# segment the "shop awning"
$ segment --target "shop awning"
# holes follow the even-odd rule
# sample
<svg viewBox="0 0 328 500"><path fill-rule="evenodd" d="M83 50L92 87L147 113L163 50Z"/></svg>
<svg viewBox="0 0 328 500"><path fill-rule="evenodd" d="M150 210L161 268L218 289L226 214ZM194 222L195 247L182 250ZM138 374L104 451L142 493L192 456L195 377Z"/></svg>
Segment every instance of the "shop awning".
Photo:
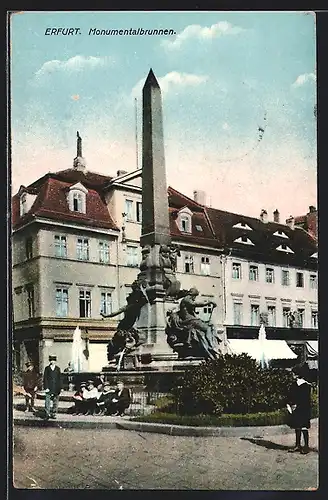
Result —
<svg viewBox="0 0 328 500"><path fill-rule="evenodd" d="M266 340L263 342L254 339L228 339L228 346L230 347L231 353L238 354L246 353L246 354L260 362L263 358L263 350L264 352L264 356L267 360L290 359L296 359L297 355L292 350L284 340Z"/></svg>
<svg viewBox="0 0 328 500"><path fill-rule="evenodd" d="M318 341L308 341L307 340L306 345L307 350L308 358L312 359L318 357Z"/></svg>

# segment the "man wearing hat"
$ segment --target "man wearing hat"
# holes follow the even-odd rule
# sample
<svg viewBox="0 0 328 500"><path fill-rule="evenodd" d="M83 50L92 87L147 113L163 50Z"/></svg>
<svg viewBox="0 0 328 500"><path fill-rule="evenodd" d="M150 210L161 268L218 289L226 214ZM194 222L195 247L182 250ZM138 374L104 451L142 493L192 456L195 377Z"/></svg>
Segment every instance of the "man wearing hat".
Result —
<svg viewBox="0 0 328 500"><path fill-rule="evenodd" d="M81 382L79 389L77 390L73 396L74 403L74 407L73 414L76 415L81 415L84 411L84 401L83 394L86 387L86 382Z"/></svg>
<svg viewBox="0 0 328 500"><path fill-rule="evenodd" d="M61 391L62 387L61 373L60 369L56 364L57 357L53 355L49 355L49 365L45 367L43 379L43 383L45 392L45 405L46 419L51 418L55 419L59 401L59 395ZM51 401L52 403L52 411L51 408Z"/></svg>
<svg viewBox="0 0 328 500"><path fill-rule="evenodd" d="M35 410L34 403L35 399L35 395L38 388L39 377L35 370L34 371L34 366L32 362L28 361L25 365L26 365L26 370L23 375L23 385L25 393L26 408L25 411L26 412L32 411L33 413Z"/></svg>
<svg viewBox="0 0 328 500"><path fill-rule="evenodd" d="M308 377L308 369L306 365L296 365L292 370L295 380L290 392L287 408L290 414L289 426L295 430L295 446L288 452L299 452L303 454L309 453L309 430L311 426L310 420L311 418L311 384L306 380ZM302 434L304 441L304 447L301 447L301 438Z"/></svg>
<svg viewBox="0 0 328 500"><path fill-rule="evenodd" d="M104 382L103 389L98 399L97 404L99 411L99 415L104 415L110 413L110 412L112 405L112 400L115 393L115 390L111 388L110 384L108 382Z"/></svg>
<svg viewBox="0 0 328 500"><path fill-rule="evenodd" d="M86 388L84 388L83 393L83 398L85 411L84 415L93 415L95 412L97 408L97 402L99 395L98 389L95 387L94 382L93 380L89 380L88 379Z"/></svg>

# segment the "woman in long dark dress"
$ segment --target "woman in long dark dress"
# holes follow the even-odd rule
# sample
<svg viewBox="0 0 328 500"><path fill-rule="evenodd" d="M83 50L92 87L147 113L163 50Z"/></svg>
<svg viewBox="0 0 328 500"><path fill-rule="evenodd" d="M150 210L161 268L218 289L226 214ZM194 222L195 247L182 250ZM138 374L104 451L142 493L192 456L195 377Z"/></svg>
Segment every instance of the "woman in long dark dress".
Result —
<svg viewBox="0 0 328 500"><path fill-rule="evenodd" d="M297 366L292 369L295 376L295 382L293 383L289 397L288 405L291 412L289 426L295 430L295 438L296 440L295 447L288 452L300 452L306 455L309 451L309 429L311 425L310 421L311 417L311 384L304 378L307 377L306 369L302 366ZM301 447L301 437L303 433L304 447Z"/></svg>

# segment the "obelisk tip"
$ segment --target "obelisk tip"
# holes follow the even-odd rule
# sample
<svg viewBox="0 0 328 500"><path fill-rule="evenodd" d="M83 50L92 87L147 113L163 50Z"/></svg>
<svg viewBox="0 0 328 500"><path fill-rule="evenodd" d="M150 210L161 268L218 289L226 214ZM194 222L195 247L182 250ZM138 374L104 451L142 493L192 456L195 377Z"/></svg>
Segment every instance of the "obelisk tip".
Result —
<svg viewBox="0 0 328 500"><path fill-rule="evenodd" d="M150 70L148 74L147 78L144 85L144 89L146 87L158 87L159 89L159 84L151 67Z"/></svg>

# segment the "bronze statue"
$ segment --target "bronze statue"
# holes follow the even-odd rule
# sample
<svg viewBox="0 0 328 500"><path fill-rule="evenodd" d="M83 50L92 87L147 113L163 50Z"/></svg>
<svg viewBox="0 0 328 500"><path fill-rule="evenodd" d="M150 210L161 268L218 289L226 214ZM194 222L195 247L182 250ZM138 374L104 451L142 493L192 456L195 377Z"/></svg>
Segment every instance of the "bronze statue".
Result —
<svg viewBox="0 0 328 500"><path fill-rule="evenodd" d="M203 321L196 316L196 308L210 305L214 308L217 305L212 301L201 301L197 302L196 298L199 294L198 289L192 288L187 292L186 296L181 299L179 311L176 312L172 311L168 313L167 328L166 326L167 341L171 348L178 353L180 358L193 357L202 357L206 359L215 359L219 353L219 342L222 342L217 336L213 325Z"/></svg>
<svg viewBox="0 0 328 500"><path fill-rule="evenodd" d="M145 283L135 280L132 285L132 291L127 298L127 305L112 313L106 315L101 312L101 317L105 318L113 317L118 315L124 313L124 317L120 321L117 327L117 329L112 339L110 339L107 348L107 357L109 362L124 349L131 350L141 344L138 332L134 327L135 324L140 315L141 308L149 301L145 289Z"/></svg>

